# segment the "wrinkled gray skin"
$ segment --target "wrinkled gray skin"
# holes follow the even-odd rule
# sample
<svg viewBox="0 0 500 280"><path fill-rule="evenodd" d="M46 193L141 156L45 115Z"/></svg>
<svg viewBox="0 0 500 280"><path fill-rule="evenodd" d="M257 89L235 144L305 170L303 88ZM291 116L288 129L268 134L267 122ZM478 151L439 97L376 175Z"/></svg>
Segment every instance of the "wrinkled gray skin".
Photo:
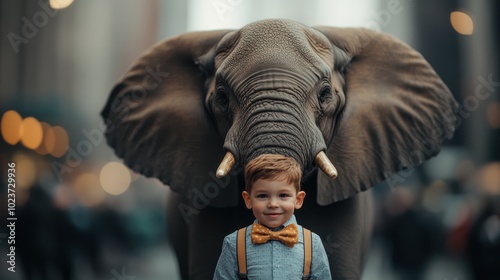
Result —
<svg viewBox="0 0 500 280"><path fill-rule="evenodd" d="M240 196L243 187L241 167L258 155L265 153L283 154L297 159L304 171L303 187L307 194L304 207L296 212L299 223L320 235L328 253L332 274L335 279L359 279L373 224L372 197L368 189L402 170L418 165L438 153L442 144L453 135L456 104L448 89L420 54L391 36L365 29L322 27L310 28L289 20L263 20L248 25L239 30L186 33L158 43L140 57L113 90L102 115L108 125L106 135L109 143L128 166L146 176L158 178L175 192L169 198L167 211L169 236L176 251L183 279L211 279L221 248L224 236L253 221L250 211L246 210ZM338 169L338 178L333 180L317 169L313 158L322 150ZM213 174L226 151L232 152L238 164L227 177L218 180ZM402 177L395 176L391 182L400 181Z"/></svg>

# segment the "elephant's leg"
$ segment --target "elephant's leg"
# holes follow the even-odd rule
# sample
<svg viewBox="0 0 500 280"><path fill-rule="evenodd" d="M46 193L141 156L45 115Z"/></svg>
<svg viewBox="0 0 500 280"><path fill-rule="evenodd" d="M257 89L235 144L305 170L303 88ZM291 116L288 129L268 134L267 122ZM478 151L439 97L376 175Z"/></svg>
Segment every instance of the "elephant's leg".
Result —
<svg viewBox="0 0 500 280"><path fill-rule="evenodd" d="M180 205L183 203L187 203L183 197L173 192L169 191L167 201L167 208L166 212L167 220L167 233L169 238L170 244L173 248L176 255L180 273L182 279L188 279L188 240L187 236L188 232L188 227L182 216L178 207Z"/></svg>
<svg viewBox="0 0 500 280"><path fill-rule="evenodd" d="M374 217L373 197L370 191L363 192L351 198L326 206L320 206L315 202L316 198L315 192L310 190L307 192L309 200L305 202L303 208L296 212L299 224L303 225L319 235L323 241L325 249L328 255L332 275L333 279L360 279L361 277L365 254L369 246L369 242L371 237Z"/></svg>

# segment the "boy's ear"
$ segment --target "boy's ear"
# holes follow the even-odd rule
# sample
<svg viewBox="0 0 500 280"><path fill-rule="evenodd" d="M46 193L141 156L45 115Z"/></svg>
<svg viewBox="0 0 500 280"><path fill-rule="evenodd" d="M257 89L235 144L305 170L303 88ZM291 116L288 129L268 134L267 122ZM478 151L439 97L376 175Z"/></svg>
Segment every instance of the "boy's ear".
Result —
<svg viewBox="0 0 500 280"><path fill-rule="evenodd" d="M306 193L303 191L299 191L297 194L295 206L295 209L300 209L302 207Z"/></svg>
<svg viewBox="0 0 500 280"><path fill-rule="evenodd" d="M248 209L252 209L252 205L250 197L250 194L248 192L244 191L242 192L242 196L244 200L245 204L247 208Z"/></svg>

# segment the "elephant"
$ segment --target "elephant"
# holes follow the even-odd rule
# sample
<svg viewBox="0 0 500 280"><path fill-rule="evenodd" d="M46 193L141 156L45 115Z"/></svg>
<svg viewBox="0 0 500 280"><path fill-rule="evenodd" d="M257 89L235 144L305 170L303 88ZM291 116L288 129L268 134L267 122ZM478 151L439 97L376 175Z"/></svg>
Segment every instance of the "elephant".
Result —
<svg viewBox="0 0 500 280"><path fill-rule="evenodd" d="M114 87L101 114L106 125L106 141L131 169L147 177L157 178L171 190L167 203L168 234L176 253L182 279L212 279L224 236L253 221L251 214L244 206L241 196L243 188L243 166L259 154L280 154L294 158L303 170L303 188L307 194L304 206L296 215L299 222L319 235L324 243L334 279L360 279L374 220L372 187L386 180L405 180L397 174L409 171L437 154L455 131L457 103L448 88L421 54L391 35L365 28L309 27L289 19L265 19L250 23L239 29L190 32L167 38L148 49L134 62Z"/></svg>

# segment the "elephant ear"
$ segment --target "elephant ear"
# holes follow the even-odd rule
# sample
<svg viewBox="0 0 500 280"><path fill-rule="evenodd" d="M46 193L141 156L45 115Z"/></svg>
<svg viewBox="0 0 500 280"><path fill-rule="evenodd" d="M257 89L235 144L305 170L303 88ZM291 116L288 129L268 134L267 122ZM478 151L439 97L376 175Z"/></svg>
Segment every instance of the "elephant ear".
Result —
<svg viewBox="0 0 500 280"><path fill-rule="evenodd" d="M318 171L318 204L324 205L348 198L385 180L402 180L396 173L420 164L440 151L442 144L452 137L455 127L455 115L457 104L449 90L426 60L416 51L404 43L389 35L367 29L319 27L317 29L329 39L334 48L334 64L343 72L334 74L342 76L345 82L343 90L346 97L346 103L334 135L327 148L327 155L337 168L339 176L335 181Z"/></svg>
<svg viewBox="0 0 500 280"><path fill-rule="evenodd" d="M156 177L173 190L185 195L197 206L202 208L209 204L213 206L230 206L235 204L238 190L236 178L217 179L214 174L218 164L224 155L222 139L217 133L212 120L205 107L205 83L208 78L199 67L197 60L200 56L207 56L227 31L188 33L170 38L155 45L139 57L113 89L105 107L101 114L105 121L107 128L106 132L107 142L131 169L148 177Z"/></svg>

